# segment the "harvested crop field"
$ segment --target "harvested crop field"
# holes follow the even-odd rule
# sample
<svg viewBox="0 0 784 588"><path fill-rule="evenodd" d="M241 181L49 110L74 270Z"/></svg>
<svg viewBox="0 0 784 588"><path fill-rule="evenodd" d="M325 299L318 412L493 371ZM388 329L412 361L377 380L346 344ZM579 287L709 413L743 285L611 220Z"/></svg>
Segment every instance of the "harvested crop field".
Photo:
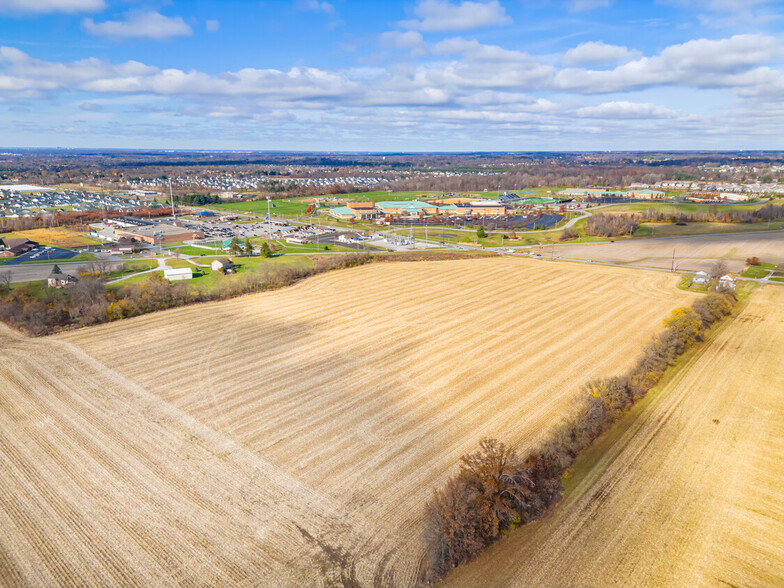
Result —
<svg viewBox="0 0 784 588"><path fill-rule="evenodd" d="M0 419L0 503L8 506L0 511L0 577L12 584L51 584L56 582L311 585L356 581L361 585L413 585L418 580L420 519L424 502L483 436L492 434L526 449L560 418L580 384L592 376L612 374L626 368L672 308L688 304L695 295L675 289L677 277L662 273L564 265L520 259L495 258L438 262L378 264L316 276L287 289L163 312L33 341L3 330Z"/></svg>
<svg viewBox="0 0 784 588"><path fill-rule="evenodd" d="M784 367L780 359L784 343L784 287L768 286L753 295L746 309L711 341L657 397L549 518L518 531L448 578L447 586L784 586L784 435Z"/></svg>
<svg viewBox="0 0 784 588"><path fill-rule="evenodd" d="M46 245L67 248L82 247L100 244L99 240L90 237L64 228L47 228L45 229L33 229L15 232L9 235L24 238Z"/></svg>
<svg viewBox="0 0 784 588"><path fill-rule="evenodd" d="M555 255L566 258L581 259L646 267L670 269L674 250L676 269L695 271L704 270L709 271L717 259L724 259L727 263L729 271L741 272L746 265L745 260L750 257L757 257L766 262L777 264L784 264L784 230L758 233L705 235L672 238L638 239L608 243L563 245L555 247Z"/></svg>

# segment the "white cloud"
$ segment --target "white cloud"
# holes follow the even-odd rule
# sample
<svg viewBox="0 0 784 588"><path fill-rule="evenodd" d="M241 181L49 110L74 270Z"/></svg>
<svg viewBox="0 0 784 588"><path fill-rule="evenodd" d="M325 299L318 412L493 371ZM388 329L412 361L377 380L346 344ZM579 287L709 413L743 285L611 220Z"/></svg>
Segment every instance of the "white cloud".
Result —
<svg viewBox="0 0 784 588"><path fill-rule="evenodd" d="M607 44L601 41L589 41L581 44L574 48L570 49L566 52L562 61L564 65L571 66L584 66L607 65L625 62L640 56L640 51L631 50L624 46L620 46Z"/></svg>
<svg viewBox="0 0 784 588"><path fill-rule="evenodd" d="M453 3L448 0L419 0L413 11L418 19L403 21L399 23L403 28L419 30L427 32L462 31L511 24L512 20L497 0L479 1L464 0L458 4Z"/></svg>
<svg viewBox="0 0 784 588"><path fill-rule="evenodd" d="M183 21L182 17L168 17L156 12L130 12L125 14L125 19L120 21L108 21L97 23L91 18L84 19L82 25L87 32L94 35L103 36L119 39L132 38L150 38L158 40L163 40L178 36L190 36L193 32L191 27Z"/></svg>
<svg viewBox="0 0 784 588"><path fill-rule="evenodd" d="M738 87L755 83L753 71L763 64L771 62L782 55L782 46L776 38L762 35L737 35L730 38L718 40L699 39L667 47L658 56L642 58L606 71L579 69L563 69L554 78L553 89L583 93L606 93L637 90L654 86L675 85L703 88Z"/></svg>
<svg viewBox="0 0 784 588"><path fill-rule="evenodd" d="M567 3L568 10L571 12L580 12L594 10L594 9L607 7L611 4L610 0L568 0Z"/></svg>
<svg viewBox="0 0 784 588"><path fill-rule="evenodd" d="M462 55L467 61L481 61L501 63L508 62L525 62L533 65L534 61L529 54L517 51L509 50L497 46L482 44L475 40L468 40L459 37L444 40L438 43L433 47L434 54L449 55Z"/></svg>
<svg viewBox="0 0 784 588"><path fill-rule="evenodd" d="M705 8L717 12L728 12L732 13L745 12L756 6L762 6L775 3L777 0L668 0L668 3L684 6L688 8L696 8L694 7Z"/></svg>
<svg viewBox="0 0 784 588"><path fill-rule="evenodd" d="M67 13L90 12L96 12L101 11L105 8L105 4L104 0L0 0L0 12L9 13L21 13L44 14L59 12Z"/></svg>
<svg viewBox="0 0 784 588"><path fill-rule="evenodd" d="M423 55L427 50L427 46L421 33L414 31L407 31L403 32L393 31L381 33L379 36L379 41L381 45L399 49L410 50L413 55Z"/></svg>
<svg viewBox="0 0 784 588"><path fill-rule="evenodd" d="M625 101L613 101L603 103L598 105L579 108L576 112L577 116L587 118L610 119L651 119L674 118L678 116L678 112L665 107L648 103L636 103Z"/></svg>
<svg viewBox="0 0 784 588"><path fill-rule="evenodd" d="M205 23L205 27L208 32L217 32L220 28L220 22L217 20L206 20Z"/></svg>

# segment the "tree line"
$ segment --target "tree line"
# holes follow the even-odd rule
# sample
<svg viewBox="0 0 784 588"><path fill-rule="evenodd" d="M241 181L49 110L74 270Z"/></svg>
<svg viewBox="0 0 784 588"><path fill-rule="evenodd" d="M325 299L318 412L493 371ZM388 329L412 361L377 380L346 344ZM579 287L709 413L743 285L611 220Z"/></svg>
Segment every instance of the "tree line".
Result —
<svg viewBox="0 0 784 588"><path fill-rule="evenodd" d="M784 204L780 205L770 203L757 209L739 208L721 210L717 204L709 205L707 209L695 212L669 212L652 207L642 213L641 218L643 222L729 222L750 223L784 219Z"/></svg>
<svg viewBox="0 0 784 588"><path fill-rule="evenodd" d="M695 342L701 340L712 324L731 313L735 302L732 292L709 294L695 301L691 307L676 309L664 322L664 330L652 338L632 368L625 375L591 380L582 387L575 401L572 413L551 431L538 447L523 456L496 439L482 439L477 452L462 456L458 473L449 478L443 487L436 489L425 507L423 537L427 568L425 580L431 583L449 570L473 559L499 537L518 526L537 519L563 494L563 475L580 453L660 381L667 368Z"/></svg>
<svg viewBox="0 0 784 588"><path fill-rule="evenodd" d="M74 211L51 213L41 213L35 216L15 218L0 217L0 233L19 231L42 228L50 228L62 226L71 226L80 227L85 231L89 230L86 225L109 219L132 215L140 217L156 217L167 216L171 214L171 208L149 207L143 206L132 212L126 211L122 212L116 211Z"/></svg>
<svg viewBox="0 0 784 588"><path fill-rule="evenodd" d="M242 272L227 280L219 280L211 291L193 288L185 281L167 282L160 273L153 273L145 282L123 285L115 289L109 289L101 278L109 268L100 262L92 262L82 267L77 282L63 289L41 288L29 285L11 286L9 270L0 270L0 320L32 336L46 335L66 328L86 326L139 315L193 303L224 299L250 293L274 289L290 285L306 277L330 271L377 262L461 259L485 256L480 253L466 255L452 252L419 252L414 254L394 255L382 255L367 253L353 253L325 256L313 256L311 267L263 265Z"/></svg>

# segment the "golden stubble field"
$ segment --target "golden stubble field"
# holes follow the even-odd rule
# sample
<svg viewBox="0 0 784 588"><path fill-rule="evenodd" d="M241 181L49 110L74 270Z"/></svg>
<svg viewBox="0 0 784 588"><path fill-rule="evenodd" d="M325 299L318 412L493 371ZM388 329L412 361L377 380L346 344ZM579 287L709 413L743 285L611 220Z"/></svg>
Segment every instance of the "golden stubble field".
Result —
<svg viewBox="0 0 784 588"><path fill-rule="evenodd" d="M545 520L517 532L447 579L448 586L784 586L784 377L784 287L768 286L753 294L748 306L662 391L565 502Z"/></svg>
<svg viewBox="0 0 784 588"><path fill-rule="evenodd" d="M625 369L671 309L688 304L695 295L674 289L678 278L669 274L499 258L439 262L380 264L320 275L288 289L163 312L34 341L1 331L0 382L0 573L6 584L79 583L265 585L313 585L356 581L361 585L414 585L418 579L422 506L434 488L455 471L460 455L475 448L480 438L491 434L526 450L562 416L580 385L592 376L610 375Z"/></svg>

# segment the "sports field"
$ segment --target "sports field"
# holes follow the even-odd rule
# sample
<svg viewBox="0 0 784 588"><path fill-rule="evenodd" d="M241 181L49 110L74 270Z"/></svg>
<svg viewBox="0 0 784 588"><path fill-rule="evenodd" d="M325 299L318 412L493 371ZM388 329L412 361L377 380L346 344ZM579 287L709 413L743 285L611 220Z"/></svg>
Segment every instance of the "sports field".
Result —
<svg viewBox="0 0 784 588"><path fill-rule="evenodd" d="M784 472L781 466L784 453L784 368L780 359L784 341L784 287L767 286L752 295L747 308L712 340L658 396L549 518L518 531L448 578L447 586L784 586Z"/></svg>
<svg viewBox="0 0 784 588"><path fill-rule="evenodd" d="M421 518L425 501L483 436L493 435L527 449L565 412L577 388L590 377L616 373L627 367L670 310L689 303L695 295L675 289L677 278L664 273L542 263L523 259L493 258L437 262L378 264L320 275L287 289L167 311L38 340L24 339L3 329L0 419L0 501L7 507L0 511L0 575L12 585L69 583L287 585L415 585L419 576Z"/></svg>

